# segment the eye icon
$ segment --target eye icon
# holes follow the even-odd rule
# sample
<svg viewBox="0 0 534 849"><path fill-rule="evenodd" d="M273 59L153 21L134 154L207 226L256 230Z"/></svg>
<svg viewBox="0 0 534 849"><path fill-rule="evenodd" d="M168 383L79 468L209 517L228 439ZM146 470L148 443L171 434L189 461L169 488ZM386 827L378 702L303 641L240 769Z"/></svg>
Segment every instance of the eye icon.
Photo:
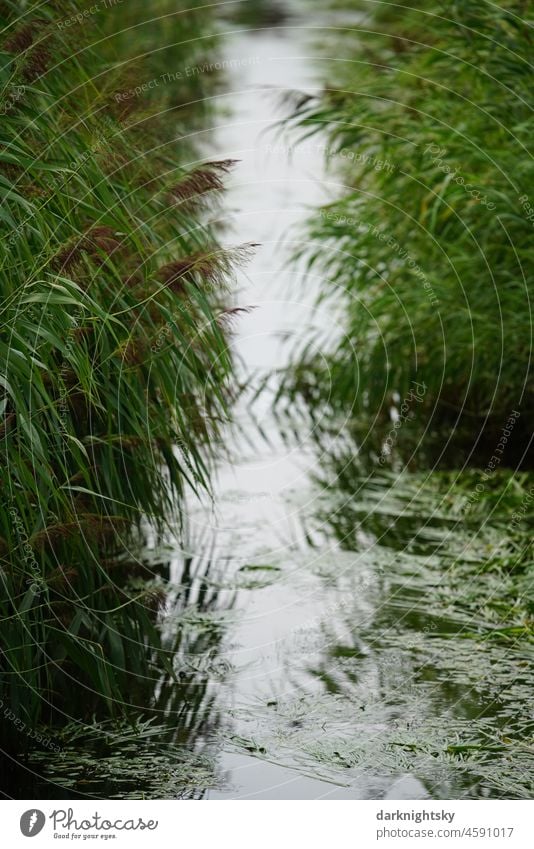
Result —
<svg viewBox="0 0 534 849"><path fill-rule="evenodd" d="M46 819L44 813L37 809L30 809L22 814L20 821L20 829L23 835L27 837L33 837L40 833L45 824Z"/></svg>

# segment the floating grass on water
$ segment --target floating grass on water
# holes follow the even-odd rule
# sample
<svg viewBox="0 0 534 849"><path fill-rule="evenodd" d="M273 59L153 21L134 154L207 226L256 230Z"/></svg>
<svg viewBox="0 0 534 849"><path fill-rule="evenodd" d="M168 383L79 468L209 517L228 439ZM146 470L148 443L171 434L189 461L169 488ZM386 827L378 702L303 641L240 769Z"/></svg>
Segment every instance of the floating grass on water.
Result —
<svg viewBox="0 0 534 849"><path fill-rule="evenodd" d="M38 791L41 798L53 797L59 790L65 798L82 798L87 797L133 799L176 799L201 798L205 790L217 782L217 774L214 759L207 751L195 751L170 739L168 726L141 720L134 729L128 726L101 721L81 729L74 725L65 727L58 738L61 749L60 754L53 756L43 751L34 751L27 762L38 780Z"/></svg>
<svg viewBox="0 0 534 849"><path fill-rule="evenodd" d="M328 471L316 517L308 517L310 535L318 527L329 548L314 550L315 569L325 587L336 588L338 601L322 617L286 639L279 657L284 669L281 685L237 712L243 739L232 737L231 746L320 779L353 788L354 793L378 798L395 791L395 782L408 774L418 783L420 793L435 798L531 798L534 728L530 707L533 678L534 613L532 542L528 526L512 522L532 487L532 475L497 475L469 518L461 508L477 480L476 472L366 476L356 458L336 457L330 466L322 456Z"/></svg>

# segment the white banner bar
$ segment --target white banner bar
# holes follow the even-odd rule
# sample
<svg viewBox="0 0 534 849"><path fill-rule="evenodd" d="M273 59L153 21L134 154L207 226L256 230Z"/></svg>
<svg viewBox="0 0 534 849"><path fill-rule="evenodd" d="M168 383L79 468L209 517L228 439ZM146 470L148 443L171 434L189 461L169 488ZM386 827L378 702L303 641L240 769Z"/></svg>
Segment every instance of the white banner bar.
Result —
<svg viewBox="0 0 534 849"><path fill-rule="evenodd" d="M351 847L355 849L400 847L483 847L487 846L524 849L532 844L532 821L534 801L387 801L214 801L210 803L194 801L3 801L2 845L9 849L20 846L49 847L75 843L81 845L129 847L140 846L161 849L180 846L197 849L329 849L333 847Z"/></svg>

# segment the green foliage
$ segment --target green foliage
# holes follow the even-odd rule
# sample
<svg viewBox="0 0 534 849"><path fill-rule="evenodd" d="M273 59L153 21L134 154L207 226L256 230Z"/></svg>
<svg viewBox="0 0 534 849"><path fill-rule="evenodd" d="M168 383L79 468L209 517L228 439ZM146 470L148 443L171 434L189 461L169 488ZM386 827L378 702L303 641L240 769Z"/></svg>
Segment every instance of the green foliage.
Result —
<svg viewBox="0 0 534 849"><path fill-rule="evenodd" d="M333 77L320 99L302 99L293 120L306 135L327 130L330 160L342 186L340 198L323 207L311 222L302 254L312 270L326 276L325 291L343 292L347 314L343 338L322 368L314 357L300 359L296 379L302 390L317 392L327 386L331 404L345 412L349 406L368 417L388 410L394 392L404 399L414 380L426 385L425 416L420 417L418 433L437 425L468 430L471 447L474 435L482 429L492 441L513 409L531 411L534 400L531 303L533 288L534 169L530 153L532 94L530 69L531 33L525 18L526 4L518 0L502 7L477 0L412 4L358 4L369 14L362 27L336 33L336 63L331 66ZM532 433L525 415L514 436L524 449Z"/></svg>
<svg viewBox="0 0 534 849"><path fill-rule="evenodd" d="M201 211L222 187L221 177L232 163L198 163L190 141L180 141L193 128L190 104L200 98L209 78L186 74L206 49L206 12L177 9L175 3L159 4L160 19L150 20L143 2L112 5L77 20L84 7L76 1L38 5L17 20L18 3L2 3L5 27L0 50L2 127L0 143L1 243L0 247L2 504L0 524L2 652L0 666L0 698L25 728L53 718L60 709L81 717L94 710L123 714L138 692L168 667L156 623L157 600L151 590L132 586L133 573L115 556L134 541L147 520L161 531L165 516L175 515L186 485L199 492L209 485L210 454L228 410L231 364L220 314L233 263L244 258L244 250L226 251L219 246ZM15 725L2 717L3 745L15 746Z"/></svg>

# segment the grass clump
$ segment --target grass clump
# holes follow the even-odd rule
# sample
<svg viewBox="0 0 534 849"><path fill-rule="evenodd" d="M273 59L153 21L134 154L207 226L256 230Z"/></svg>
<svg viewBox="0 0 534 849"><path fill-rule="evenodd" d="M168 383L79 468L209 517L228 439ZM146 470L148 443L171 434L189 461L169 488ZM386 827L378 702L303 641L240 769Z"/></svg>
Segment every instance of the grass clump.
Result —
<svg viewBox="0 0 534 849"><path fill-rule="evenodd" d="M2 505L0 523L2 652L0 662L0 697L7 712L1 719L1 746L17 751L29 741L27 730L68 713L77 719L104 711L123 716L162 671L173 672L162 651L156 616L161 598L133 583L123 555L148 519L158 529L176 509L187 485L197 492L209 486L210 455L227 412L231 389L231 367L221 315L233 265L247 257L247 248L223 249L202 211L209 209L232 162L201 162L187 137L202 117L201 98L209 78L185 74L185 66L194 66L209 43L210 13L159 3L160 18L150 21L143 3L131 2L84 17L82 3L66 2L29 7L18 17L19 4L2 2L0 184L2 199L0 265L2 304L0 399L2 451Z"/></svg>
<svg viewBox="0 0 534 849"><path fill-rule="evenodd" d="M368 16L359 28L335 33L338 60L322 97L302 99L293 119L306 135L327 131L329 160L342 185L339 198L321 208L310 225L303 254L311 270L327 277L323 292L341 291L347 307L343 338L326 352L325 366L312 356L300 356L295 375L296 386L313 399L328 387L328 404L344 413L354 406L355 416L389 421L389 409L407 397L415 382L425 387L423 410L415 427L418 438L439 431L440 451L444 433L453 432L457 447L470 451L475 443L492 445L513 409L525 413L514 432L514 459L520 462L532 436L527 414L533 406L532 333L534 169L530 152L532 92L529 82L530 29L521 0L503 6L475 0L445 3L357 4Z"/></svg>

